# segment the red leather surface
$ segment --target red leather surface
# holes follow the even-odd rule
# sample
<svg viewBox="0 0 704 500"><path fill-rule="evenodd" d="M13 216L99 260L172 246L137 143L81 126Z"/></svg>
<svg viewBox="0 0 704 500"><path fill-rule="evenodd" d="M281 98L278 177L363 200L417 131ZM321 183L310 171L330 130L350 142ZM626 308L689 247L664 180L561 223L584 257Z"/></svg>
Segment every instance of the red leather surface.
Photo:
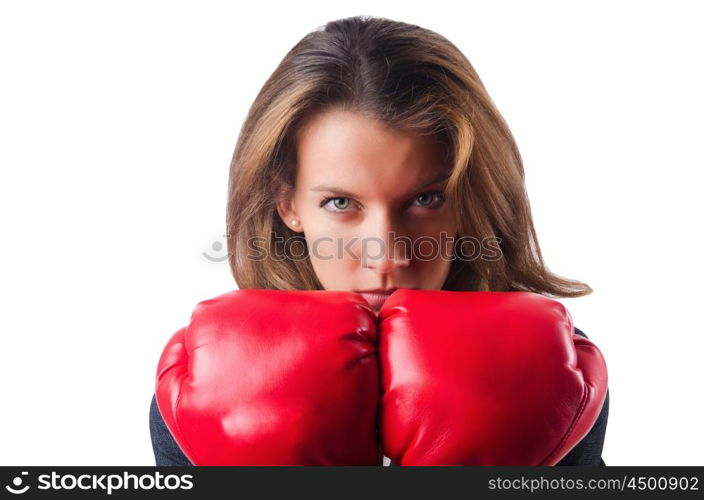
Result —
<svg viewBox="0 0 704 500"><path fill-rule="evenodd" d="M461 292L400 289L392 294L376 316L362 296L353 292L320 291L236 290L197 304L189 324L172 335L159 361L155 396L166 425L189 460L196 465L381 465L381 451L400 465L555 465L588 433L599 414L607 392L607 368L599 349L588 340L574 333L571 316L560 302L530 292Z"/></svg>
<svg viewBox="0 0 704 500"><path fill-rule="evenodd" d="M560 302L530 292L461 292L400 289L390 296L380 311L379 353L382 373L381 436L385 455L402 465L555 465L587 434L598 415L606 395L607 383L606 365L600 352L588 339L574 334L571 316Z"/></svg>
<svg viewBox="0 0 704 500"><path fill-rule="evenodd" d="M352 292L308 291L236 290L197 304L188 327L179 330L172 336L159 361L156 389L157 403L167 426L184 453L194 465L382 465L375 433L379 391L375 315L363 298Z"/></svg>

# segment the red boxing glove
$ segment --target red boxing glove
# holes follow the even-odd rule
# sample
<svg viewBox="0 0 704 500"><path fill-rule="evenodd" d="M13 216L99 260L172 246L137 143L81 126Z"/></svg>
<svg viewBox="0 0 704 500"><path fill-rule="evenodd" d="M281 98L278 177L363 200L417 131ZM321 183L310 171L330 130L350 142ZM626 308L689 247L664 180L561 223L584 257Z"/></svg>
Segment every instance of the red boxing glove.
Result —
<svg viewBox="0 0 704 500"><path fill-rule="evenodd" d="M381 465L382 459L376 434L377 412L380 392L376 345L375 315L363 297L353 292L337 291L292 291L247 289L233 291L200 303L195 308L188 326L177 331L171 338L161 356L158 367L155 393L158 406L166 424L182 451L194 465Z"/></svg>
<svg viewBox="0 0 704 500"><path fill-rule="evenodd" d="M607 368L600 351L587 339L575 334L570 314L560 302L529 292L467 292L399 289L388 298L379 313L379 353L382 378L381 437L384 454L401 465L541 466L555 465L587 434L599 415L607 390Z"/></svg>

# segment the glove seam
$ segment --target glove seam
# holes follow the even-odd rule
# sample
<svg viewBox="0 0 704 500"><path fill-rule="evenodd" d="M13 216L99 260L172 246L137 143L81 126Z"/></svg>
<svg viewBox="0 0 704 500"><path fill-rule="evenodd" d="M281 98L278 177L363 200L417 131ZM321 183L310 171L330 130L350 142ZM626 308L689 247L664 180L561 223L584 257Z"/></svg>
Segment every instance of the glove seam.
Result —
<svg viewBox="0 0 704 500"><path fill-rule="evenodd" d="M185 448L188 450L188 454L193 457L192 463L199 463L200 461L196 456L187 440L184 432L182 431L178 417L178 411L183 392L183 386L188 376L190 369L190 355L187 349L186 340L187 329L184 335L183 343L185 352L187 357L186 372L186 376L180 381L178 395L174 409L174 421L178 431L184 443Z"/></svg>
<svg viewBox="0 0 704 500"><path fill-rule="evenodd" d="M543 464L550 463L550 462L568 439L571 436L585 409L587 404L588 398L589 387L585 384L583 388L583 394L580 405L579 410L572 423L570 427L556 447L547 458L547 459L542 462Z"/></svg>

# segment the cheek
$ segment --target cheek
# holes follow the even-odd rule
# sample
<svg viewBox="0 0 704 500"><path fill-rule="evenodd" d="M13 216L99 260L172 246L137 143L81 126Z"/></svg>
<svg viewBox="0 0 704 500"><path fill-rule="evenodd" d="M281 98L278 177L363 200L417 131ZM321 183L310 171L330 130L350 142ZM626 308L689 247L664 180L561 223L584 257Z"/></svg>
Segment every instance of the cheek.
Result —
<svg viewBox="0 0 704 500"><path fill-rule="evenodd" d="M452 222L444 220L430 221L418 229L413 238L413 262L412 269L422 288L427 289L440 289L444 283L451 267L456 236L456 230Z"/></svg>
<svg viewBox="0 0 704 500"><path fill-rule="evenodd" d="M451 259L456 239L456 229L451 221L443 219L426 221L424 224L419 224L411 238L413 242L413 255L414 259L422 262L433 262Z"/></svg>
<svg viewBox="0 0 704 500"><path fill-rule="evenodd" d="M314 271L323 288L329 290L347 290L352 288L353 279L357 270L358 262L340 250L336 244L326 242L317 244L317 248L309 247L309 258Z"/></svg>
<svg viewBox="0 0 704 500"><path fill-rule="evenodd" d="M452 261L444 258L438 258L431 260L415 259L413 267L414 273L418 284L423 289L441 289L448 275Z"/></svg>
<svg viewBox="0 0 704 500"><path fill-rule="evenodd" d="M317 227L314 232L306 231L306 242L311 263L319 278L323 283L332 276L336 276L338 281L342 279L359 265L358 243L359 239L356 235L341 234L339 230L329 230L323 227Z"/></svg>

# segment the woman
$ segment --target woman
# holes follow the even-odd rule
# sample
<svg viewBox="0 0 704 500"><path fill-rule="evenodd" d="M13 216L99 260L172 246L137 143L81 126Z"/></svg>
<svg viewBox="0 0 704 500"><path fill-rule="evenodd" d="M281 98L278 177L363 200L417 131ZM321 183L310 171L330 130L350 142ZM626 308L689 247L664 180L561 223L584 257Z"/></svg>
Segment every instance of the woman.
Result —
<svg viewBox="0 0 704 500"><path fill-rule="evenodd" d="M556 297L580 297L593 291L586 284L554 275L544 265L531 218L521 158L513 137L469 61L454 45L437 33L409 24L365 16L337 20L305 36L285 57L258 94L242 128L231 164L227 215L229 262L239 289L306 290L345 290L359 292L377 312L394 288L460 291L526 291ZM592 430L556 465L604 465L601 455L605 434L609 400L608 393ZM173 439L152 398L150 426L157 465L190 465ZM440 242L429 255L422 242Z"/></svg>

